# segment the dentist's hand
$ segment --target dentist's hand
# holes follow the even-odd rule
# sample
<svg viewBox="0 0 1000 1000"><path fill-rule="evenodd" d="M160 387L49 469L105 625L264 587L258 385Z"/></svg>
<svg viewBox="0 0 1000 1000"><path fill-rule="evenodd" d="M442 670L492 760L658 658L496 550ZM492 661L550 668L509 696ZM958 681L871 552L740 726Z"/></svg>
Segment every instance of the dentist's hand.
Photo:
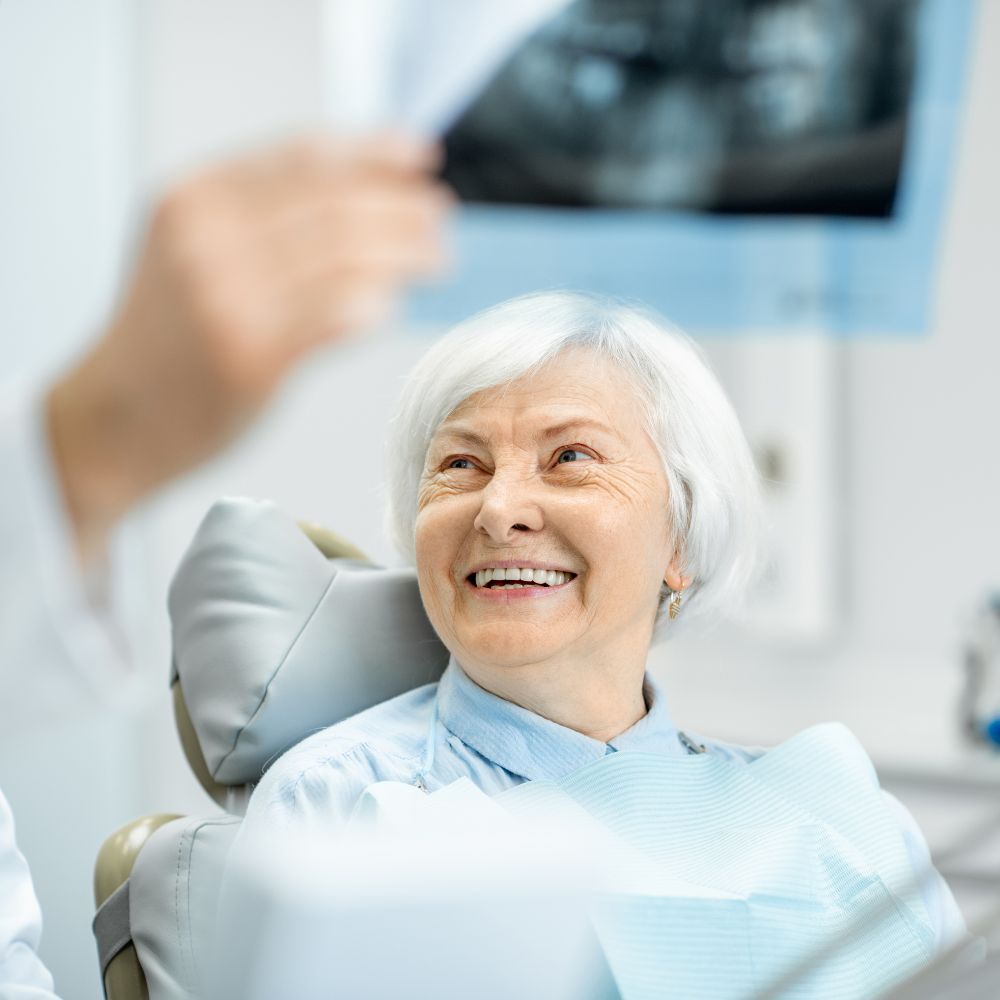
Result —
<svg viewBox="0 0 1000 1000"><path fill-rule="evenodd" d="M118 315L90 353L51 389L47 401L50 441L82 559L97 555L115 521L141 497L220 450L253 419L291 366L313 348L351 336L384 320L407 281L437 274L444 266L442 231L450 196L432 177L438 155L432 147L390 135L362 141L309 140L233 161L189 179L169 192L154 212Z"/></svg>

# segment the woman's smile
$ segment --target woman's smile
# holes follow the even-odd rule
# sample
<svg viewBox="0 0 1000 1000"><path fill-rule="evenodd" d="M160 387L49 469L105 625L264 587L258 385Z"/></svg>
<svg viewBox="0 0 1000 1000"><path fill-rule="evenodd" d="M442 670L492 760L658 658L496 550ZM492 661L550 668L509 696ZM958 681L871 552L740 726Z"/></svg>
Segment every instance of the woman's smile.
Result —
<svg viewBox="0 0 1000 1000"><path fill-rule="evenodd" d="M577 579L577 575L568 571L541 568L533 564L513 566L502 564L495 564L470 574L464 578L464 589L470 592L475 598L491 604L504 604L519 600L545 598L563 592Z"/></svg>

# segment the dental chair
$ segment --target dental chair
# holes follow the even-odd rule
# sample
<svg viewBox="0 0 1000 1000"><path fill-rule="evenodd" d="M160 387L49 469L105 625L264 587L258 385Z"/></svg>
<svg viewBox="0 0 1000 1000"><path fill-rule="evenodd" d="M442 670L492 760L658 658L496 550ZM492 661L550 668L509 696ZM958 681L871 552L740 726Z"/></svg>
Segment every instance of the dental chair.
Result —
<svg viewBox="0 0 1000 1000"><path fill-rule="evenodd" d="M171 687L178 733L190 766L221 812L201 817L161 814L140 818L112 834L101 847L95 869L95 932L106 1000L173 1000L195 996L199 971L208 959L223 868L252 788L276 757L308 735L382 701L439 678L449 657L425 616L413 571L376 568L350 543L328 531L295 522L271 503L225 498L207 513L176 573L169 596L173 644Z"/></svg>

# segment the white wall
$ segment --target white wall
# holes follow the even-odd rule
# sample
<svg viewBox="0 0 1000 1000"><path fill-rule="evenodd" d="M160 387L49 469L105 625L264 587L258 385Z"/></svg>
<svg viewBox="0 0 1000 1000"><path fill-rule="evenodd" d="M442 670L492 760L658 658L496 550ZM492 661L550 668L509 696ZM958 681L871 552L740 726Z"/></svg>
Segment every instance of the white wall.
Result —
<svg viewBox="0 0 1000 1000"><path fill-rule="evenodd" d="M60 362L96 331L114 293L132 200L135 109L132 104L133 25L128 0L8 0L0 6L0 313L0 376L35 373Z"/></svg>
<svg viewBox="0 0 1000 1000"><path fill-rule="evenodd" d="M1000 2L986 0L980 13L960 147L941 249L934 314L929 334L919 341L867 341L851 345L847 352L849 395L844 404L850 463L849 500L853 631L860 642L904 649L916 656L953 657L959 619L987 587L1000 588L1000 467L997 431L1000 426L1000 336L997 273L1000 217L1000 146L995 99L1000 90Z"/></svg>
<svg viewBox="0 0 1000 1000"><path fill-rule="evenodd" d="M682 722L720 734L767 741L822 716L844 716L882 757L922 761L957 752L950 718L960 616L988 584L1000 584L1000 536L993 521L1000 496L994 432L1000 417L993 377L1000 368L1000 342L995 335L995 237L1000 221L1000 137L996 129L994 95L1000 92L1000 2L982 0L954 187L945 228L932 329L923 339L835 344L832 362L839 366L841 479L832 489L843 527L837 555L845 567L842 626L832 642L804 647L727 635L668 646L654 661ZM317 12L314 0L151 0L143 5L137 53L138 173L121 172L131 153L89 131L78 105L91 87L94 103L113 101L104 53L131 31L122 0L6 0L0 6L0 101L17 92L22 100L2 104L0 345L5 365L52 366L96 325L118 241L104 239L96 256L89 236L101 228L101 206L130 191L130 175L143 191L203 155L317 122L320 114ZM12 794L47 914L46 954L67 997L97 1000L99 989L89 930L89 865L100 836L131 815L150 810L205 811L210 805L188 774L172 731L167 696L165 583L204 508L223 491L272 496L293 512L345 531L378 559L392 556L381 536L382 439L384 416L402 375L425 347L419 336L402 331L320 358L293 379L265 419L234 452L181 483L137 513L128 529L145 543L139 568L151 594L139 666L150 677L150 706L119 724L99 727L84 720L59 734L41 734L31 743L32 766L4 756L2 778ZM119 758L112 783L88 785L102 771L77 750L83 744L104 769ZM107 209L115 233L125 225L113 206ZM69 803L70 815L52 819L58 803Z"/></svg>
<svg viewBox="0 0 1000 1000"><path fill-rule="evenodd" d="M140 172L145 190L160 185L175 172L227 152L317 127L322 123L323 85L320 0L210 0L150 0L143 4L139 27L138 96L141 149Z"/></svg>

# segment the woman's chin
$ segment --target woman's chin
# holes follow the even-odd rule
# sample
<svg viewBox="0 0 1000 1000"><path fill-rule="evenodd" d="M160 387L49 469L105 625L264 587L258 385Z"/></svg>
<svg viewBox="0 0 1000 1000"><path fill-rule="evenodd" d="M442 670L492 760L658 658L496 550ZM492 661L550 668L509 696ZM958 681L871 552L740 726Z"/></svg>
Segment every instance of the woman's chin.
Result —
<svg viewBox="0 0 1000 1000"><path fill-rule="evenodd" d="M500 668L510 668L543 661L559 654L564 648L564 643L556 642L550 630L523 627L513 630L508 626L481 627L475 635L463 637L457 657L464 665L466 659L471 663Z"/></svg>

